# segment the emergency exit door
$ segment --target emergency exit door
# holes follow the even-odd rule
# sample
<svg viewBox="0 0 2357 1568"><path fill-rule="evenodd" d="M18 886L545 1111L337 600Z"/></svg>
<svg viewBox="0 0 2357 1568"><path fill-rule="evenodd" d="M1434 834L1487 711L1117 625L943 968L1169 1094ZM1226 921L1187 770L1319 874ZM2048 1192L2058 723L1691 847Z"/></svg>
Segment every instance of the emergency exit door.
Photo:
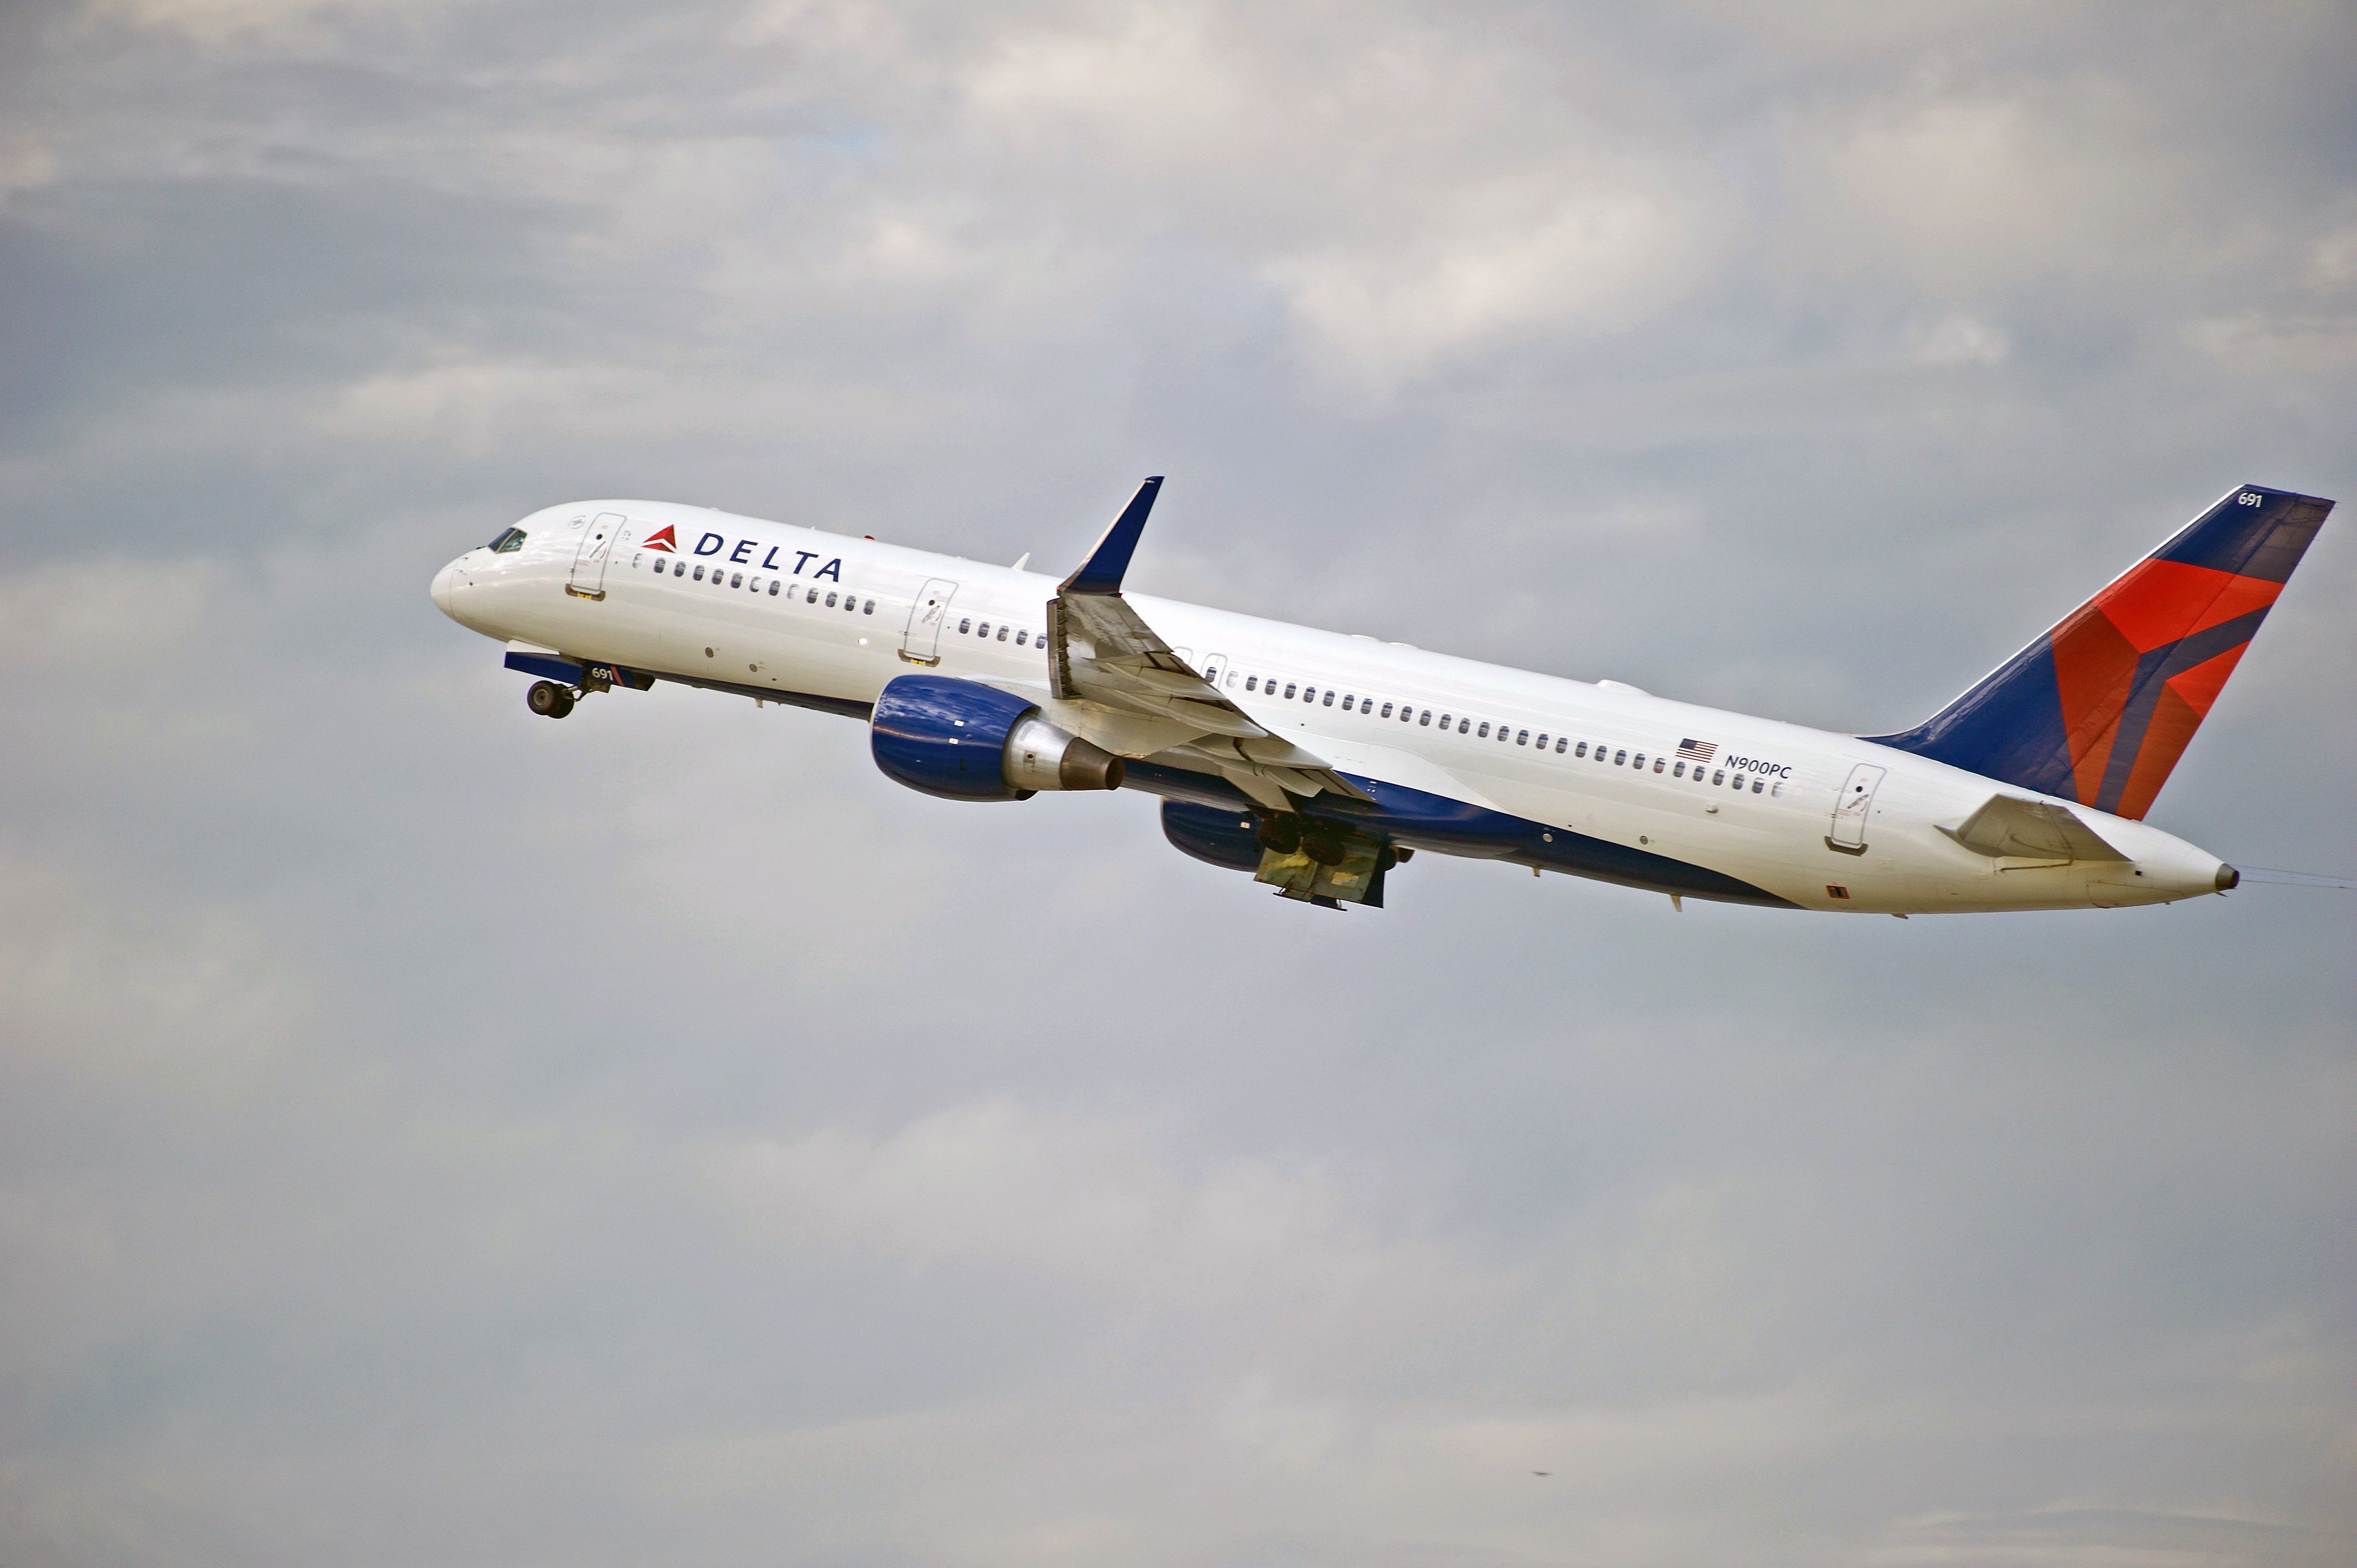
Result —
<svg viewBox="0 0 2357 1568"><path fill-rule="evenodd" d="M1876 791L1887 772L1885 768L1870 764L1858 764L1852 769L1833 809L1830 829L1825 841L1829 847L1846 854L1862 854L1867 847L1866 830Z"/></svg>
<svg viewBox="0 0 2357 1568"><path fill-rule="evenodd" d="M939 662L938 642L948 616L949 606L959 585L951 580L936 579L926 582L913 604L899 653L903 660L930 667Z"/></svg>

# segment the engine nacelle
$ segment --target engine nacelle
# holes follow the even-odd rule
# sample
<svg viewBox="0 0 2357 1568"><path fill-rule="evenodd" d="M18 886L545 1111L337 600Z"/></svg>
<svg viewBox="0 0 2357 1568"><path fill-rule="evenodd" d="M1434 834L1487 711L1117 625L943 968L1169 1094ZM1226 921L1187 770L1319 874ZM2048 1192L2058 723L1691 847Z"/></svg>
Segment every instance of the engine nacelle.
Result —
<svg viewBox="0 0 2357 1568"><path fill-rule="evenodd" d="M1215 807L1180 800L1166 800L1161 807L1162 828L1169 843L1187 854L1218 866L1254 874L1261 866L1265 847L1256 835L1254 816L1242 808Z"/></svg>
<svg viewBox="0 0 2357 1568"><path fill-rule="evenodd" d="M877 697L871 723L871 750L878 768L896 781L923 793L957 800L1009 800L1025 799L1040 789L1111 789L1119 788L1125 773L1122 759L1045 720L1037 704L983 683L949 677L912 674L895 678Z"/></svg>

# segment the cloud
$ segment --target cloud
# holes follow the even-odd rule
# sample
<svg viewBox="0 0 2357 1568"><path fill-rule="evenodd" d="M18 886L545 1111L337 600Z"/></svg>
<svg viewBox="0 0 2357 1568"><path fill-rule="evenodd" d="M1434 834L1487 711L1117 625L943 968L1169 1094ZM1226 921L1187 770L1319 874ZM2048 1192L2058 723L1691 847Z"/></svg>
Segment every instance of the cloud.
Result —
<svg viewBox="0 0 2357 1568"><path fill-rule="evenodd" d="M54 677L70 671L127 671L151 667L182 654L212 607L219 574L204 561L160 564L131 558L48 564L0 584L0 659Z"/></svg>
<svg viewBox="0 0 2357 1568"><path fill-rule="evenodd" d="M1909 332L1912 344L1911 357L1919 363L1935 367L2002 364L2011 354L2011 342L2002 330L1969 315L1952 313L1928 325L1920 325Z"/></svg>
<svg viewBox="0 0 2357 1568"><path fill-rule="evenodd" d="M2023 84L2008 91L1905 91L1801 114L1787 128L1794 191L1788 245L1807 265L1841 274L1886 266L1940 297L1967 297L2055 276L2200 271L2221 263L2251 241L2247 224L2207 206L2211 172L2200 156L2156 134L2145 102L2113 81L2093 77L2061 85Z"/></svg>
<svg viewBox="0 0 2357 1568"><path fill-rule="evenodd" d="M431 572L512 519L572 498L661 495L988 560L1075 560L1144 472L1172 475L1134 579L1158 593L1846 727L1928 713L2243 478L2349 494L2347 16L2324 6L2151 20L2144 7L1687 7L796 3L556 9L207 4L9 15L2 49L0 498L0 1561L1010 1562L2322 1563L2348 1556L2349 1208L2357 1176L2343 905L2312 890L2254 887L2194 908L1948 922L1784 918L1419 855L1379 913L1305 911L1170 850L1136 794L965 808L884 780L856 723L664 685L534 719L498 653L427 602ZM2348 871L2357 559L2333 521L2172 780L2156 820L2234 859Z"/></svg>
<svg viewBox="0 0 2357 1568"><path fill-rule="evenodd" d="M1465 351L1546 337L1607 334L1639 326L1695 285L1703 271L1703 240L1693 216L1663 192L1661 181L1623 177L1582 187L1576 179L1471 192L1426 212L1418 232L1276 259L1266 267L1313 341L1313 351L1346 375L1381 390Z"/></svg>
<svg viewBox="0 0 2357 1568"><path fill-rule="evenodd" d="M124 21L143 28L176 33L206 47L319 48L333 45L341 26L360 19L412 18L452 1L425 0L424 5L384 0L89 0L89 10L94 16Z"/></svg>
<svg viewBox="0 0 2357 1568"><path fill-rule="evenodd" d="M152 912L127 914L108 908L57 867L0 861L0 908L9 912L0 929L0 1026L10 1042L9 1071L100 1083L148 1083L167 1090L232 1097L255 1091L291 1043L307 1010L307 987L252 929L221 912L174 918Z"/></svg>
<svg viewBox="0 0 2357 1568"><path fill-rule="evenodd" d="M1000 1099L936 1112L878 1141L835 1130L715 1153L714 1179L759 1225L786 1241L867 1250L916 1271L955 1260L1046 1274L1153 1314L1184 1316L1238 1307L1284 1325L1281 1334L1338 1336L1358 1345L1477 1307L1484 1288L1426 1240L1377 1236L1348 1210L1345 1189L1316 1166L1250 1158L1222 1161L1193 1174L1173 1168L1143 1122L1039 1111Z"/></svg>

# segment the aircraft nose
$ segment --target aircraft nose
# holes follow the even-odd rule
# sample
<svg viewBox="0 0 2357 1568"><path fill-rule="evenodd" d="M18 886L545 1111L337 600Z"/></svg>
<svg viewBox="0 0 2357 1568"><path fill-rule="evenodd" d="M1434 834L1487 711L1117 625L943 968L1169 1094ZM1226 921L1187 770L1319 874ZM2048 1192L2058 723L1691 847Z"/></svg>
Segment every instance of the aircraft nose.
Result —
<svg viewBox="0 0 2357 1568"><path fill-rule="evenodd" d="M434 603L447 615L453 615L451 598L454 583L457 574L457 563L453 561L440 569L433 578L430 590Z"/></svg>

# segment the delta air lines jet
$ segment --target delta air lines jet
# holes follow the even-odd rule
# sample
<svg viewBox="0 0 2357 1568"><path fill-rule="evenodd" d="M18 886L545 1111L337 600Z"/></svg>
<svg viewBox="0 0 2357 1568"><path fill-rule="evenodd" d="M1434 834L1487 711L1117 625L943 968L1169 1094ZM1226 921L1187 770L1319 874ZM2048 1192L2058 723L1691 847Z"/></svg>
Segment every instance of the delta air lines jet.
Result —
<svg viewBox="0 0 2357 1568"><path fill-rule="evenodd" d="M1164 832L1177 848L1318 907L1383 904L1388 873L1418 851L1506 862L1668 894L1786 908L1897 914L2147 905L2231 890L2237 870L2142 820L2333 504L2258 486L2241 487L1923 724L1893 735L1841 735L1664 699L1617 682L1564 679L1127 592L1124 579L1162 480L1148 478L1078 569L1064 579L680 504L605 500L546 508L446 565L431 584L434 602L459 624L507 643L506 666L533 676L532 712L562 718L587 694L677 683L842 714L867 725L875 763L899 784L953 801L1010 801L1045 790L1137 789L1160 797Z"/></svg>

